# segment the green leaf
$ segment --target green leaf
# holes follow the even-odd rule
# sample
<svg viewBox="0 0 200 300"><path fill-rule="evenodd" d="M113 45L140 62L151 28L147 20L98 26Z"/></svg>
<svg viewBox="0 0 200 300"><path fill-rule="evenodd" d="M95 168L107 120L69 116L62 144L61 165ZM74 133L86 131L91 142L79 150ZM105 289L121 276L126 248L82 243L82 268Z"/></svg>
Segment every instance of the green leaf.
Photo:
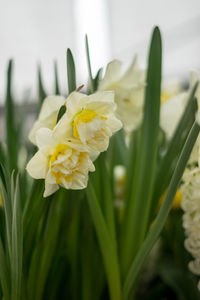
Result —
<svg viewBox="0 0 200 300"><path fill-rule="evenodd" d="M44 234L42 240L40 251L41 253L39 258L36 277L34 279L36 284L35 286L34 299L43 299L43 293L48 274L53 260L53 257L56 251L57 244L59 241L58 236L61 222L63 214L65 213L64 206L63 206L67 199L65 199L66 194L64 190L60 190L52 200L50 204L50 208L48 212L48 216L45 228L44 229Z"/></svg>
<svg viewBox="0 0 200 300"><path fill-rule="evenodd" d="M101 75L103 69L101 68L100 68L97 73L94 79L93 78L94 90L95 92L98 88L99 82Z"/></svg>
<svg viewBox="0 0 200 300"><path fill-rule="evenodd" d="M186 138L193 123L195 119L195 115L197 108L197 103L195 98L195 94L198 84L196 83L191 92L184 112L182 116L171 140L168 147L166 152L159 165L156 176L156 184L155 184L153 200L151 211L151 221L154 214L161 196L166 189L175 168L176 163L178 159L178 156L185 142Z"/></svg>
<svg viewBox="0 0 200 300"><path fill-rule="evenodd" d="M159 266L159 273L161 276L164 282L169 286L177 293L178 297L178 299L183 300L193 299L194 300L199 300L200 298L199 292L197 286L197 284L192 276L193 275L188 272L183 272L183 270L179 268L174 264L169 264L171 263L167 262Z"/></svg>
<svg viewBox="0 0 200 300"><path fill-rule="evenodd" d="M68 86L68 90L69 94L74 91L76 90L76 78L75 65L73 56L71 51L68 47L67 52L67 70Z"/></svg>
<svg viewBox="0 0 200 300"><path fill-rule="evenodd" d="M0 182L0 188L3 201L3 205L5 210L6 231L6 242L8 249L8 253L9 259L11 256L11 247L12 225L12 208L10 190L10 180L8 180L8 175L2 166L1 165ZM6 180L5 183L4 185L4 180Z"/></svg>
<svg viewBox="0 0 200 300"><path fill-rule="evenodd" d="M21 205L20 201L19 180L19 176L17 176L16 183L15 192L13 202L13 206L12 227L12 243L11 270L11 280L12 286L11 284L12 289L11 298L13 300L20 300L21 298L21 291L22 269L22 265L23 243L23 235L22 220Z"/></svg>
<svg viewBox="0 0 200 300"><path fill-rule="evenodd" d="M102 201L103 213L105 217L105 221L107 225L110 234L113 240L113 244L114 242L117 249L116 238L115 218L114 213L114 203L112 191L111 180L106 163L106 153L101 153L98 159L98 163L100 175L100 188L101 194L100 196Z"/></svg>
<svg viewBox="0 0 200 300"><path fill-rule="evenodd" d="M123 275L124 277L133 258L145 237L147 229L149 213L151 206L152 195L155 177L157 156L158 151L159 133L160 100L161 80L161 59L162 55L160 30L156 27L153 32L150 48L148 64L147 79L147 84L145 96L144 113L140 139L136 162L136 170L133 182L131 197L130 201L127 203L124 218L123 233L124 239L122 243L123 247L122 252L122 263Z"/></svg>
<svg viewBox="0 0 200 300"><path fill-rule="evenodd" d="M41 65L39 63L38 68L38 92L40 107L42 103L45 98L46 98L47 94L45 90L43 82L42 75Z"/></svg>
<svg viewBox="0 0 200 300"><path fill-rule="evenodd" d="M108 283L110 295L110 300L121 300L121 287L118 258L116 251L115 244L109 232L107 227L103 216L94 190L90 181L87 188L87 198L89 207L97 235L105 267Z"/></svg>
<svg viewBox="0 0 200 300"><path fill-rule="evenodd" d="M127 299L132 289L140 271L146 258L147 257L160 234L166 221L167 217L174 199L175 195L188 160L199 133L200 129L199 125L195 122L190 131L185 144L183 148L177 164L171 180L169 186L166 196L163 203L151 228L148 233L146 238L138 252L130 267L128 274L126 277L123 288L123 293L124 299Z"/></svg>
<svg viewBox="0 0 200 300"><path fill-rule="evenodd" d="M55 83L55 95L60 95L60 90L58 76L58 70L57 63L58 62L54 61L54 69Z"/></svg>
<svg viewBox="0 0 200 300"><path fill-rule="evenodd" d="M10 60L8 65L7 76L7 83L6 102L5 106L6 110L6 139L8 155L7 154L9 168L10 172L11 173L13 169L17 170L17 149L18 144L16 128L15 115L15 110L12 93L12 78L13 62L14 61Z"/></svg>
<svg viewBox="0 0 200 300"><path fill-rule="evenodd" d="M89 75L90 81L90 86L91 92L92 94L95 90L95 83L92 75L91 64L90 60L89 47L88 41L88 37L86 34L85 39L86 50L87 62ZM97 76L99 76L98 74L97 72Z"/></svg>
<svg viewBox="0 0 200 300"><path fill-rule="evenodd" d="M0 271L0 280L3 293L4 297L4 299L10 299L10 281L8 267L7 261L5 253L3 246L2 239L1 235L0 237Z"/></svg>
<svg viewBox="0 0 200 300"><path fill-rule="evenodd" d="M66 111L66 105L62 105L58 113L58 115L56 123L57 124L62 117Z"/></svg>
<svg viewBox="0 0 200 300"><path fill-rule="evenodd" d="M3 144L4 143L0 142L0 163L6 165L6 159L5 150L3 146Z"/></svg>

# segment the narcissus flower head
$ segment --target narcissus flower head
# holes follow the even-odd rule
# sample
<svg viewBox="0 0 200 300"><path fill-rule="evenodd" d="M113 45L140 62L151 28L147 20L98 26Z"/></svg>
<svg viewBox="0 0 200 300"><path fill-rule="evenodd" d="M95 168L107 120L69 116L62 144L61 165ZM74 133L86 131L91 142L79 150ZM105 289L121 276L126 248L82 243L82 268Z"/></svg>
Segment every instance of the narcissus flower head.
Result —
<svg viewBox="0 0 200 300"><path fill-rule="evenodd" d="M64 104L66 99L62 96L49 96L44 99L39 116L37 120L35 122L29 134L29 138L32 143L36 145L36 134L39 128L47 128L52 129L55 127L59 110L62 105Z"/></svg>
<svg viewBox="0 0 200 300"><path fill-rule="evenodd" d="M122 61L114 60L108 64L104 78L100 81L98 89L101 90L113 90L115 93L115 102L117 105L116 116L122 121L125 130L130 131L137 127L141 121L142 117L142 112L144 100L145 76L145 71L138 67L137 57L135 57L129 69L123 74L122 71Z"/></svg>
<svg viewBox="0 0 200 300"><path fill-rule="evenodd" d="M55 127L55 131L57 135L73 138L92 149L101 152L107 150L109 143L109 139L115 132L119 130L122 126L121 122L116 118L114 114L116 107L114 100L114 92L98 92L89 96L76 92L72 92L66 101L66 112Z"/></svg>
<svg viewBox="0 0 200 300"><path fill-rule="evenodd" d="M64 139L60 140L56 135L55 132L50 130L46 128L41 128L43 129L38 130L36 136L36 142L39 149L37 153L32 157L27 166L27 171L34 179L45 178L45 188L44 197L48 196L55 192L61 186L67 189L82 189L87 186L88 176L88 172L96 170L92 162L96 157L97 157L98 153L89 151L79 140L73 139Z"/></svg>

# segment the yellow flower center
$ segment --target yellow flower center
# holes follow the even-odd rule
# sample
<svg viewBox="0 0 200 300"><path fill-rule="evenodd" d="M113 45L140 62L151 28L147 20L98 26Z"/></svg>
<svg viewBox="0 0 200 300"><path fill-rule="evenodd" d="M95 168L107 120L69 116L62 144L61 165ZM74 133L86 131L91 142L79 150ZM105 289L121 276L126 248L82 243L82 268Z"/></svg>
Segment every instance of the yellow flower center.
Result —
<svg viewBox="0 0 200 300"><path fill-rule="evenodd" d="M66 150L70 147L64 144L58 144L54 152L51 156L49 162L49 167L57 160L59 155L64 155ZM52 168L51 171L52 173L56 179L56 183L59 184L61 183L61 177L63 177L63 176L62 172L58 171L59 172L55 172ZM71 178L66 178L70 176L65 176L65 180L69 179Z"/></svg>
<svg viewBox="0 0 200 300"><path fill-rule="evenodd" d="M58 144L54 152L51 156L49 160L49 167L51 168L51 172L55 178L57 184L61 184L62 182L62 178L66 181L74 180L73 179L73 177L76 172L78 172L79 168L78 168L84 159L86 154L85 152L75 153L77 151L67 146L69 145L62 144ZM56 162L58 158L60 155L65 155L65 151L69 149L72 150L71 155L67 157L65 161L60 163L54 164L55 160ZM78 155L78 161L74 164L72 157L72 155ZM65 168L69 170L69 175L67 175L62 172L63 168ZM62 164L65 164L68 160L67 167ZM56 167L56 172L54 168L54 167Z"/></svg>
<svg viewBox="0 0 200 300"><path fill-rule="evenodd" d="M78 126L80 122L84 123L88 123L92 121L98 116L100 116L100 118L106 120L107 118L103 116L101 116L94 111L86 109L84 109L76 115L73 121L73 133L74 137L78 139L80 138L78 130Z"/></svg>
<svg viewBox="0 0 200 300"><path fill-rule="evenodd" d="M57 160L59 155L64 155L64 153L68 148L69 150L69 146L68 146L64 144L61 144L57 145L57 146L54 152L51 156L49 162L49 166Z"/></svg>

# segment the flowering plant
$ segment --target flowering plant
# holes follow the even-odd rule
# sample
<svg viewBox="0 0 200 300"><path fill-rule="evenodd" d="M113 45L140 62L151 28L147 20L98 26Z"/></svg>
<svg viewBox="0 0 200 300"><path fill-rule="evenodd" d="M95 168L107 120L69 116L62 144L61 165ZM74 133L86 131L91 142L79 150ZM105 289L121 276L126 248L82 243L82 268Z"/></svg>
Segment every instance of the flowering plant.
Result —
<svg viewBox="0 0 200 300"><path fill-rule="evenodd" d="M11 88L12 62L9 62L6 103L6 144L0 143L0 187L2 202L0 213L0 277L1 299L7 300L30 299L105 299L120 300L132 299L137 296L138 281L146 260L163 229L178 188L183 181L182 194L188 199L182 202L183 208L187 210L189 199L195 200L198 181L198 151L199 115L197 105L199 99L198 78L193 78L189 91L175 97L180 100L174 101L175 117L169 120L173 99L160 106L162 53L160 30L156 27L153 31L149 53L147 71L139 68L137 57L124 75L121 71L122 63L116 60L108 64L104 78L100 78L101 70L94 78L92 74L87 37L86 46L90 84L89 91L86 95L76 85L76 73L74 60L71 51L67 51L68 97L60 95L57 68L55 74L55 96L46 96L39 70L40 104L40 112L29 134L29 138L33 146L28 143L26 149L22 136L22 119L17 124ZM193 215L199 208L194 205L184 216L184 226L188 235L187 246L196 260L190 265L195 273L199 274L199 254L191 239L194 232L189 225L199 221L198 216L192 221ZM120 164L123 174L121 184L117 173ZM186 166L189 170L180 181ZM176 104L182 106L182 110L176 109ZM198 298L198 294L194 292L194 297Z"/></svg>

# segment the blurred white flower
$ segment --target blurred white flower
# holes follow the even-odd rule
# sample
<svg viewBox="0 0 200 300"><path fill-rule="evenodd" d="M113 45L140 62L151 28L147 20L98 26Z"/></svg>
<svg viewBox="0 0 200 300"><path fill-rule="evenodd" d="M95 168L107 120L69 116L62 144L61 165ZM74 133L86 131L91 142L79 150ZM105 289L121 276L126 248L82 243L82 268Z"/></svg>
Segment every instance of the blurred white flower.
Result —
<svg viewBox="0 0 200 300"><path fill-rule="evenodd" d="M115 94L115 101L117 105L116 116L121 120L126 131L130 131L136 128L139 124L141 122L144 99L145 79L145 71L139 68L138 64L137 57L135 57L131 65L127 71L122 75L122 61L114 60L108 64L104 78L100 81L98 89L101 90L113 90Z"/></svg>
<svg viewBox="0 0 200 300"><path fill-rule="evenodd" d="M37 131L36 138L36 142L39 149L37 153L32 157L27 166L27 170L30 175L31 176L36 179L45 178L45 188L44 197L48 196L55 192L61 186L67 189L82 189L87 186L88 178L88 172L91 171L91 172L95 170L95 168L92 161L97 157L98 153L88 152L86 147L78 140L66 139L61 139L54 132L47 128L42 128Z"/></svg>
<svg viewBox="0 0 200 300"><path fill-rule="evenodd" d="M188 93L187 92L183 92L166 101L161 105L160 116L160 122L161 128L165 131L167 139L170 139L173 135L176 128L180 120L185 108Z"/></svg>
<svg viewBox="0 0 200 300"><path fill-rule="evenodd" d="M114 133L119 130L122 126L121 122L116 118L114 114L116 107L114 100L114 96L113 92L98 92L89 96L78 92L74 92L69 95L66 101L66 112L55 127L55 131L57 135L65 136L67 138L71 137L76 139L85 145L89 146L92 149L100 152L105 151L108 147L109 143L109 139L112 135Z"/></svg>
<svg viewBox="0 0 200 300"><path fill-rule="evenodd" d="M198 107L198 111L196 117L198 123L200 124L200 84L199 84L197 88L195 96L196 96L197 100ZM196 71L192 71L191 74L191 84L192 86L198 82L200 83L200 77L200 73Z"/></svg>
<svg viewBox="0 0 200 300"><path fill-rule="evenodd" d="M165 132L168 140L172 137L172 136L181 118L187 104L187 101L192 89L197 81L200 81L200 75L197 71L192 71L190 74L190 85L189 89L185 92L180 93L166 101L161 105L160 117L160 121L161 127ZM197 97L198 106L200 107L200 86L198 86L195 96ZM200 121L200 117L198 113L197 115L197 119L198 121L198 117Z"/></svg>
<svg viewBox="0 0 200 300"><path fill-rule="evenodd" d="M182 209L184 210L183 221L183 226L185 230L186 237L185 244L186 249L190 252L194 259L194 260L189 263L189 269L196 275L200 275L200 168L196 166L195 168L186 170L183 177L184 183L181 188L183 196L182 205ZM200 290L200 281L198 287Z"/></svg>
<svg viewBox="0 0 200 300"><path fill-rule="evenodd" d="M62 96L49 96L44 99L39 116L37 120L35 122L29 134L29 138L32 143L36 145L36 134L39 128L47 128L52 129L55 127L59 110L62 105L64 104L66 99Z"/></svg>

